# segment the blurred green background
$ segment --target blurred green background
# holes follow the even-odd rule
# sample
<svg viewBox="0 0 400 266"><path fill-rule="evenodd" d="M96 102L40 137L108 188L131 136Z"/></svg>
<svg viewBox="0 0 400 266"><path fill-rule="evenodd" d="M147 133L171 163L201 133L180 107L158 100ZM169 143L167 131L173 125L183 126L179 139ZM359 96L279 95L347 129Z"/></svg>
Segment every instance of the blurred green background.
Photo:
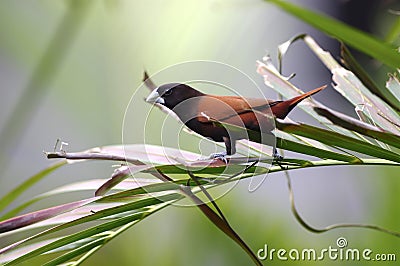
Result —
<svg viewBox="0 0 400 266"><path fill-rule="evenodd" d="M300 33L309 33L326 49L337 55L338 43L265 2L257 0L159 1L114 0L90 1L81 0L69 1L42 0L38 1L2 0L0 5L0 164L2 171L0 182L0 195L3 195L33 174L51 164L43 155L42 150L52 150L57 137L69 143L67 150L76 151L98 146L121 143L122 123L124 112L131 96L140 85L144 68L152 74L174 64L194 60L215 60L234 66L253 78L271 99L277 95L263 85L262 79L255 71L255 62L268 53L276 58L277 45ZM107 245L87 261L86 265L248 265L250 261L244 252L206 219L196 208L169 207L136 225ZM394 230L399 230L400 218L398 190L399 184L397 169L362 167L335 167L291 172L297 206L306 221L317 227L343 222L376 224ZM394 237L364 229L341 229L318 235L307 231L297 223L290 211L286 180L281 173L269 176L260 189L252 193L247 192L248 181L241 182L235 189L218 201L233 227L255 251L267 245L272 248L310 248L321 249L336 245L336 239L342 236L346 238L351 248L369 248L378 253L398 253L400 241ZM330 74L303 44L296 44L285 59L284 74L297 73L292 83L305 90L331 83ZM112 172L111 164L102 162L72 165L55 172L18 199L20 203L32 196L70 182L94 178L107 178ZM291 1L341 18L349 1L305 1ZM369 30L381 37L385 32L387 6L381 4L369 18ZM353 110L331 88L315 98L336 110L345 110L354 116ZM137 134L129 137L138 143L143 143L144 116L128 123ZM295 110L290 118L311 123L311 119ZM325 260L314 265L338 265L347 263ZM146 112L152 107L144 102L136 107ZM266 261L266 264L283 265L291 262ZM382 75L374 78L380 81L387 77ZM35 209L54 204L35 205ZM294 262L298 264L314 264L310 262ZM140 92L138 97L146 97L145 93ZM158 117L163 119L164 115L159 111ZM40 264L40 258L34 262Z"/></svg>

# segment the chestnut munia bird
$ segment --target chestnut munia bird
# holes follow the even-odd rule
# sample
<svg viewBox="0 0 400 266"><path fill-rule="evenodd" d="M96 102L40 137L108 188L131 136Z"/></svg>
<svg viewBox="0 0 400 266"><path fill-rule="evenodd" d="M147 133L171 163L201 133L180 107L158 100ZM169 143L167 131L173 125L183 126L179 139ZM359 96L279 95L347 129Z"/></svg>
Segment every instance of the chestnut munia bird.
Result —
<svg viewBox="0 0 400 266"><path fill-rule="evenodd" d="M274 118L284 119L293 108L304 99L324 89L326 85L303 94L284 101L276 100L269 100L261 98L245 98L237 96L221 96L205 94L185 84L177 83L168 83L160 86L154 89L146 99L147 102L161 104L173 111L186 126L197 133L218 142L224 142L226 147L226 153L216 154L212 157L222 157L226 155L231 155L236 152L235 145L236 140L247 138L245 135L230 131L226 128L216 125L215 120L225 124L230 124L259 132L268 133L272 130L274 125L269 114L272 114Z"/></svg>

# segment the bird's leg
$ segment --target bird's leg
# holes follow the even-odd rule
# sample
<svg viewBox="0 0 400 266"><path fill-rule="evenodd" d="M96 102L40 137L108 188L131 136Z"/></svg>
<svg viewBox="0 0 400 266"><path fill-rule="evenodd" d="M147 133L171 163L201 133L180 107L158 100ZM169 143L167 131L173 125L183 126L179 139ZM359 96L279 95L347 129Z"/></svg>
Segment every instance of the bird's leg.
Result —
<svg viewBox="0 0 400 266"><path fill-rule="evenodd" d="M236 141L231 139L232 138L227 137L223 137L224 142L226 147L227 153L227 155L232 155L236 153Z"/></svg>
<svg viewBox="0 0 400 266"><path fill-rule="evenodd" d="M287 170L288 169L287 166L283 166L281 163L281 162L284 158L283 156L278 153L276 147L273 147L273 161L277 163L276 164L283 170Z"/></svg>
<svg viewBox="0 0 400 266"><path fill-rule="evenodd" d="M279 154L276 148L277 147L273 147L273 156L274 160L278 161L282 161L284 158L283 156Z"/></svg>
<svg viewBox="0 0 400 266"><path fill-rule="evenodd" d="M235 144L235 140L231 140L229 137L225 137L224 135L223 139L225 144L226 150L226 152L214 153L210 155L210 158L215 159L219 159L223 161L227 164L228 162L227 158L225 157L234 154L236 151Z"/></svg>

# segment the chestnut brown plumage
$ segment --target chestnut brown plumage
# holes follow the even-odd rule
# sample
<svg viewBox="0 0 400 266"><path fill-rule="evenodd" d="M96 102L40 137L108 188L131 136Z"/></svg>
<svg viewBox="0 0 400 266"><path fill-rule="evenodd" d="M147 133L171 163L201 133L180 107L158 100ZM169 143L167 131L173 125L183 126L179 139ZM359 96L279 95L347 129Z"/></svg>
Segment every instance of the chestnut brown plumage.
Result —
<svg viewBox="0 0 400 266"><path fill-rule="evenodd" d="M231 132L225 128L215 124L214 122L218 121L222 123L230 124L260 132L270 132L273 128L273 122L270 120L274 118L284 119L293 108L304 99L324 89L326 86L321 87L284 101L278 101L259 98L245 98L237 96L221 96L205 94L185 84L175 83L168 83L155 88L147 98L146 101L152 103L157 103L165 106L174 112L187 127L199 134L218 142L224 142L226 147L226 155L231 155L236 152L235 145L236 140L246 138L246 135ZM273 113L273 118L269 114Z"/></svg>

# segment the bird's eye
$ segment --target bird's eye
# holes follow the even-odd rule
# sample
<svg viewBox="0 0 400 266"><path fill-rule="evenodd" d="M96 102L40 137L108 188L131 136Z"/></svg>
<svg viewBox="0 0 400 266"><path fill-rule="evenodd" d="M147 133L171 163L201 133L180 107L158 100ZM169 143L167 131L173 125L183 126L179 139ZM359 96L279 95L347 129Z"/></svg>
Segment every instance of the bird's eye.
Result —
<svg viewBox="0 0 400 266"><path fill-rule="evenodd" d="M165 96L171 95L172 91L170 88L168 91L167 89L164 93Z"/></svg>

